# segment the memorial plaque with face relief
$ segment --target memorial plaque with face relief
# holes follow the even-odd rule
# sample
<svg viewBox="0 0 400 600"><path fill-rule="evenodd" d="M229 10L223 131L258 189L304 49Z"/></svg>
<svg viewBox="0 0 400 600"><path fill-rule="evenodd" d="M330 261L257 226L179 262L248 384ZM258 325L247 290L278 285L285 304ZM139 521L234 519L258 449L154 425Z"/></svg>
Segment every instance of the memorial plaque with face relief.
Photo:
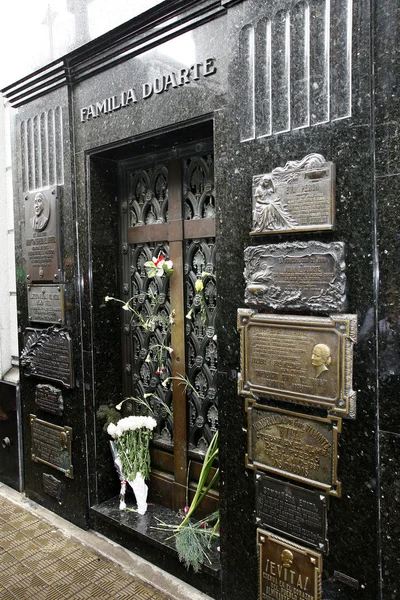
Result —
<svg viewBox="0 0 400 600"><path fill-rule="evenodd" d="M321 551L328 552L328 542L326 537L327 525L327 503L328 497L320 492L314 491L270 477L261 473L256 474L256 519L257 525L266 527L275 531L279 534L293 538L301 543L306 543Z"/></svg>
<svg viewBox="0 0 400 600"><path fill-rule="evenodd" d="M25 328L25 345L20 357L20 363L24 368L24 374L58 382L68 388L72 388L74 383L73 379L72 360L72 348L71 339L67 330L54 326L44 329Z"/></svg>
<svg viewBox="0 0 400 600"><path fill-rule="evenodd" d="M327 244L315 241L271 245L264 245L246 248L244 253L245 265L244 277L246 281L245 300L246 305L265 307L274 309L310 311L323 313L336 312L343 312L346 308L346 282L344 252L344 244L340 242Z"/></svg>
<svg viewBox="0 0 400 600"><path fill-rule="evenodd" d="M322 600L322 593L321 577L322 571L322 554L296 544L262 529L257 529L257 541L259 552L259 600Z"/></svg>
<svg viewBox="0 0 400 600"><path fill-rule="evenodd" d="M36 386L35 393L35 403L38 408L47 412L61 416L63 413L64 406L62 394L62 391L50 385L46 384L40 384Z"/></svg>
<svg viewBox="0 0 400 600"><path fill-rule="evenodd" d="M246 467L255 470L268 472L324 490L328 494L337 497L341 497L341 485L337 477L338 449L338 435L341 430L342 419L330 415L326 418L313 416L260 405L251 400L246 400L246 409L248 416L248 452L246 456Z"/></svg>
<svg viewBox="0 0 400 600"><path fill-rule="evenodd" d="M287 162L285 166L275 168L271 173L253 176L253 224L252 235L295 232L304 231L328 230L333 229L334 223L335 206L334 183L335 172L333 163L325 161L324 157L319 154L309 154L301 160Z"/></svg>
<svg viewBox="0 0 400 600"><path fill-rule="evenodd" d="M58 282L62 279L61 267L60 246L59 207L59 188L54 186L29 193L24 194L25 214L25 252L27 281L32 282L39 282L43 281Z"/></svg>
<svg viewBox="0 0 400 600"><path fill-rule="evenodd" d="M58 284L44 284L40 285L27 285L28 295L28 309L29 321L53 324L64 324L64 285Z"/></svg>
<svg viewBox="0 0 400 600"><path fill-rule="evenodd" d="M31 438L31 457L33 462L42 463L52 467L64 473L66 477L73 479L73 469L71 459L71 453L72 431L71 427L62 427L39 419L34 415L30 414Z"/></svg>
<svg viewBox="0 0 400 600"><path fill-rule="evenodd" d="M238 309L238 326L241 336L241 372L238 378L238 386L239 394L254 397L264 396L280 400L323 406L342 416L356 418L356 394L352 388L353 358L353 345L356 340L357 330L357 315L332 315L328 317L295 316L258 313L249 309Z"/></svg>

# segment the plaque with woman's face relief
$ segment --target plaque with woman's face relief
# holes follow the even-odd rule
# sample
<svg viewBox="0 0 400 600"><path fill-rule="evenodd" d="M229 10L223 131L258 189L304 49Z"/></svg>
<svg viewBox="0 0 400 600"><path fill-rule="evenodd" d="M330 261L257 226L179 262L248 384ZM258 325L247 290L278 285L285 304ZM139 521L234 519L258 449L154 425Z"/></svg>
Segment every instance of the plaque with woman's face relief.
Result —
<svg viewBox="0 0 400 600"><path fill-rule="evenodd" d="M326 161L322 155L314 153L306 156L302 159L289 161L282 167L277 167L269 173L253 176L253 228L250 235L259 235L300 231L306 232L311 231L332 229L334 225L335 208L334 185L335 174L334 163Z"/></svg>
<svg viewBox="0 0 400 600"><path fill-rule="evenodd" d="M44 188L35 192L24 194L25 216L25 246L24 251L26 262L27 281L31 283L36 282L58 282L62 280L60 244L59 201L59 187L52 186L51 188Z"/></svg>
<svg viewBox="0 0 400 600"><path fill-rule="evenodd" d="M241 336L241 371L238 381L239 393L245 396L256 397L268 397L280 400L328 407L334 414L355 418L356 406L356 395L352 388L353 356L353 345L356 340L357 330L357 315L332 315L328 317L319 317L280 315L260 313L247 309L238 309L238 326Z"/></svg>

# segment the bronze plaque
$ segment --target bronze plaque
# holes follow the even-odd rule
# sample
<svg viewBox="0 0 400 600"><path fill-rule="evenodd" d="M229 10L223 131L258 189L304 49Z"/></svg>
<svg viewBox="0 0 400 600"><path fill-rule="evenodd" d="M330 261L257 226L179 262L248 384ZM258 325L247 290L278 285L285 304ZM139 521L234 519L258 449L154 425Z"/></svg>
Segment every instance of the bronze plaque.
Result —
<svg viewBox="0 0 400 600"><path fill-rule="evenodd" d="M59 502L61 502L63 489L62 482L56 478L52 475L44 473L43 476L43 484L44 492L50 496L55 498Z"/></svg>
<svg viewBox="0 0 400 600"><path fill-rule="evenodd" d="M276 309L309 311L326 313L333 312L343 312L346 308L346 282L344 252L344 243L336 242L327 244L315 241L269 245L263 245L246 248L244 253L245 265L244 277L246 281L245 299L246 305L261 306Z"/></svg>
<svg viewBox="0 0 400 600"><path fill-rule="evenodd" d="M259 574L260 580L259 600L322 600L322 593L321 577L322 571L322 555L317 552L296 544L262 529L257 529L257 541L259 552Z"/></svg>
<svg viewBox="0 0 400 600"><path fill-rule="evenodd" d="M72 431L71 427L61 427L45 421L39 420L36 416L31 414L30 416L31 434L31 455L32 461L45 464L54 468L64 473L66 477L73 479L73 469L71 459L71 453Z"/></svg>
<svg viewBox="0 0 400 600"><path fill-rule="evenodd" d="M45 188L24 195L25 211L25 241L26 277L29 282L39 282L43 281L58 282L62 279L60 251L59 202L59 188L53 186L49 188Z"/></svg>
<svg viewBox="0 0 400 600"><path fill-rule="evenodd" d="M64 324L64 285L60 284L27 285L28 295L28 309L29 321L53 324Z"/></svg>
<svg viewBox="0 0 400 600"><path fill-rule="evenodd" d="M341 497L341 484L337 478L338 448L338 434L340 433L342 420L336 416L317 417L260 405L254 401L246 399L246 410L248 414L248 452L246 456L246 467L279 475L323 490L331 496Z"/></svg>
<svg viewBox="0 0 400 600"><path fill-rule="evenodd" d="M35 403L38 408L47 412L61 416L63 413L64 406L62 394L62 391L50 385L46 384L40 384L36 386L35 395Z"/></svg>
<svg viewBox="0 0 400 600"><path fill-rule="evenodd" d="M335 204L334 187L335 171L333 162L326 162L323 156L319 154L309 154L301 160L287 162L284 167L277 167L270 173L253 176L253 228L250 234L254 235L300 231L331 230L334 225Z"/></svg>
<svg viewBox="0 0 400 600"><path fill-rule="evenodd" d="M328 552L328 542L326 537L327 523L327 496L320 492L314 491L258 473L256 477L256 518L257 524L275 530L278 534L285 535L312 546L321 551Z"/></svg>
<svg viewBox="0 0 400 600"><path fill-rule="evenodd" d="M357 316L341 314L322 317L278 315L261 313L248 309L238 309L238 325L241 335L241 372L238 379L238 389L240 394L254 397L265 396L281 400L325 406L342 416L355 418L356 410L356 394L352 387L353 361L353 345L356 340L357 330Z"/></svg>
<svg viewBox="0 0 400 600"><path fill-rule="evenodd" d="M58 382L68 388L73 388L72 347L71 339L67 330L54 326L44 329L25 328L25 345L20 358L20 362L24 369L25 376L35 376L41 378Z"/></svg>

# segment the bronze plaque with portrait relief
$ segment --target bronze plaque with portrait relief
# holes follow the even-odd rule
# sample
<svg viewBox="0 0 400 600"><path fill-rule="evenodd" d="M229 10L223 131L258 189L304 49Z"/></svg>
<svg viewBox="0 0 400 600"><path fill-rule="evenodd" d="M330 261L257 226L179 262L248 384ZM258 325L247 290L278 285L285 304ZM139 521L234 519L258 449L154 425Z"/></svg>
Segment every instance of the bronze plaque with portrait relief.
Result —
<svg viewBox="0 0 400 600"><path fill-rule="evenodd" d="M256 398L262 396L287 401L324 406L341 416L356 418L356 394L352 387L353 361L353 347L357 334L357 316L342 314L320 317L280 315L261 313L248 309L238 309L238 326L241 336L241 372L238 379L239 394Z"/></svg>
<svg viewBox="0 0 400 600"><path fill-rule="evenodd" d="M245 461L247 468L279 475L323 490L328 494L337 497L341 497L341 484L338 480L337 470L338 462L338 435L341 431L342 420L337 416L317 417L257 404L254 400L246 399L246 409L248 416L248 450Z"/></svg>
<svg viewBox="0 0 400 600"><path fill-rule="evenodd" d="M53 186L32 192L24 194L25 214L25 241L26 277L28 282L60 282L62 278L60 250L59 198L60 188Z"/></svg>
<svg viewBox="0 0 400 600"><path fill-rule="evenodd" d="M257 543L259 551L259 600L322 600L322 587L321 583L322 571L322 554L296 544L262 529L257 529Z"/></svg>
<svg viewBox="0 0 400 600"><path fill-rule="evenodd" d="M333 162L327 162L321 154L310 154L300 160L287 162L284 167L277 167L269 173L253 176L253 224L252 235L257 235L303 231L329 230L334 227L335 205L334 189L335 175L335 170Z"/></svg>

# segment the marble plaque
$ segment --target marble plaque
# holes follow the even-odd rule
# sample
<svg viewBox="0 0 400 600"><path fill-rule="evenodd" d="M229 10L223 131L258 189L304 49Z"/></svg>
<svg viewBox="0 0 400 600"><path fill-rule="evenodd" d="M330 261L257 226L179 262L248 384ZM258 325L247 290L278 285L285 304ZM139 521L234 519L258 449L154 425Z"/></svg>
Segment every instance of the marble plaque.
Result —
<svg viewBox="0 0 400 600"><path fill-rule="evenodd" d="M20 357L20 362L24 369L25 376L35 376L44 379L55 381L63 385L67 388L73 388L72 351L72 345L68 330L54 326L44 329L25 328L25 345Z"/></svg>
<svg viewBox="0 0 400 600"><path fill-rule="evenodd" d="M338 435L341 430L342 419L334 416L318 417L279 409L258 404L254 401L247 399L246 404L246 409L248 416L248 451L246 455L246 467L255 470L279 475L323 490L328 494L337 497L341 497L341 485L337 477L338 449Z"/></svg>
<svg viewBox="0 0 400 600"><path fill-rule="evenodd" d="M29 321L52 324L64 324L64 285L58 284L46 284L38 285L27 285L28 295L28 309Z"/></svg>
<svg viewBox="0 0 400 600"><path fill-rule="evenodd" d="M353 361L353 345L356 340L357 330L357 316L342 314L320 317L280 315L261 313L248 309L238 309L238 326L241 336L241 372L238 378L238 389L240 394L253 397L265 396L280 400L324 406L341 416L356 418L356 394L352 387Z"/></svg>
<svg viewBox="0 0 400 600"><path fill-rule="evenodd" d="M322 554L296 544L262 529L257 529L257 541L259 552L259 600L322 600L322 587L321 583L322 571Z"/></svg>
<svg viewBox="0 0 400 600"><path fill-rule="evenodd" d="M47 412L61 416L63 413L64 406L62 394L62 391L50 385L46 384L37 384L35 391L35 403L38 408Z"/></svg>
<svg viewBox="0 0 400 600"><path fill-rule="evenodd" d="M245 265L244 277L246 281L245 300L246 305L265 307L274 309L310 311L324 313L346 311L346 282L344 252L344 243L336 242L327 244L315 241L269 245L262 245L246 248L244 253Z"/></svg>
<svg viewBox="0 0 400 600"><path fill-rule="evenodd" d="M39 419L34 415L30 414L31 438L31 457L33 462L41 463L54 468L64 473L66 477L73 479L73 469L71 459L71 453L72 431L71 427L62 427Z"/></svg>
<svg viewBox="0 0 400 600"><path fill-rule="evenodd" d="M279 534L293 538L301 543L305 543L327 553L328 549L328 542L326 537L327 525L327 496L323 493L311 490L273 478L261 473L256 474L256 524L274 530Z"/></svg>
<svg viewBox="0 0 400 600"><path fill-rule="evenodd" d="M270 173L253 176L253 224L252 235L295 232L302 231L330 230L334 227L335 205L334 187L335 177L335 171L333 162L327 162L321 154L309 154L301 160L287 162L284 167L278 167L274 169Z"/></svg>
<svg viewBox="0 0 400 600"><path fill-rule="evenodd" d="M24 195L25 213L25 245L24 249L26 262L26 276L28 282L60 282L62 278L60 248L59 203L59 187L44 188Z"/></svg>

